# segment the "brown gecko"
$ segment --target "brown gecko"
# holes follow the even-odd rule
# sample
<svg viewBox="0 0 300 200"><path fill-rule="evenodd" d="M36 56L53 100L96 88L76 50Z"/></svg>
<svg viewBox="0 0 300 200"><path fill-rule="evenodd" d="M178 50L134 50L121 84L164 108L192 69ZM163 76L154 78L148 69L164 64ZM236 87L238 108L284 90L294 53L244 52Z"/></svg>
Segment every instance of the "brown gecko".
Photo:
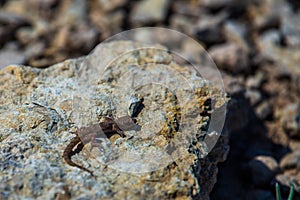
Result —
<svg viewBox="0 0 300 200"><path fill-rule="evenodd" d="M72 161L72 156L80 152L83 148L85 144L91 142L92 148L96 146L95 139L101 137L105 137L109 138L114 135L118 133L121 137L125 137L124 131L136 130L140 130L140 126L137 124L135 119L128 116L124 116L117 119L109 118L111 117L106 117L104 122L100 122L100 124L90 125L92 126L85 127L78 129L75 133L76 135L69 143L63 153L63 157L66 162L70 165L78 168L90 173L93 177L93 172L90 170L82 166L77 164Z"/></svg>

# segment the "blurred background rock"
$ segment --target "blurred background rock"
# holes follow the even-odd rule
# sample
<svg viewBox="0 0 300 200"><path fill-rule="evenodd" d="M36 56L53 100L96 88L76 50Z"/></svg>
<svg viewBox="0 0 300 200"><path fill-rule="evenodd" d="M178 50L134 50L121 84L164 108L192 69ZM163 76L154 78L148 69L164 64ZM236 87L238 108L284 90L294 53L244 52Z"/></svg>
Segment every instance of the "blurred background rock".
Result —
<svg viewBox="0 0 300 200"><path fill-rule="evenodd" d="M211 199L275 199L275 182L281 183L283 195L287 195L291 183L297 188L300 184L300 45L300 3L296 0L248 0L244 1L232 0L130 0L61 0L0 0L0 68L10 64L19 64L28 65L38 68L43 68L66 59L86 55L99 43L109 37L122 31L138 27L153 26L165 27L182 32L192 37L204 46L216 63L223 76L226 89L232 98L231 103L234 110L228 115L227 124L231 131L230 152L227 161L220 165L218 181L211 195ZM183 52L194 51L187 45ZM295 198L299 198L299 188Z"/></svg>

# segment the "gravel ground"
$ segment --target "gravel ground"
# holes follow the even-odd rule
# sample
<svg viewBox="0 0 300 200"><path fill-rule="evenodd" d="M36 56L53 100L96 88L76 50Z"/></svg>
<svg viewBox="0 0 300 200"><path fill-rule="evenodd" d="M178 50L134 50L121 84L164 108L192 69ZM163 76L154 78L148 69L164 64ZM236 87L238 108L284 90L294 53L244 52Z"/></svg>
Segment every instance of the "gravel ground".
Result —
<svg viewBox="0 0 300 200"><path fill-rule="evenodd" d="M184 33L192 37L203 45L213 58L222 73L227 92L238 106L235 111L233 117L228 118L227 123L231 130L231 137L230 142L231 148L227 161L220 165L218 181L211 195L211 199L275 199L275 182L280 183L283 196L287 197L290 184L294 185L296 189L295 199L300 199L300 69L300 3L296 0L249 0L245 1L231 0L173 0L144 0L140 1L118 0L107 1L103 0L94 1L68 0L0 0L0 68L10 64L19 64L28 65L38 68L43 68L66 59L86 55L99 43L112 35L132 28L150 26L167 27Z"/></svg>

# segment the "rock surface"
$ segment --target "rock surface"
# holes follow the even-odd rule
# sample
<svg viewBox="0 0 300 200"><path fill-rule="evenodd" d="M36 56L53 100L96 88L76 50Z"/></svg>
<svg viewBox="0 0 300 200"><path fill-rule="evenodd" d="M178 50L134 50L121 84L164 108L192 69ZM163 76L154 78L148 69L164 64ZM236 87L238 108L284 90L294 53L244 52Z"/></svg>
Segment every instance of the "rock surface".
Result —
<svg viewBox="0 0 300 200"><path fill-rule="evenodd" d="M0 71L0 169L0 199L32 199L39 198L62 199L139 199L170 199L175 197L179 199L209 199L209 194L216 181L217 163L225 160L228 150L228 138L225 130L208 156L205 141L213 135L206 131L211 114L224 105L223 96L207 81L193 74L190 68L177 65L166 51L154 51L150 49L139 52L128 51L138 48L141 44L123 41L104 44L99 46L88 56L65 61L41 70L24 66L8 66ZM81 127L100 122L105 115L119 117L127 113L131 96L143 96L145 107L137 117L137 123L142 126L141 131L128 131L125 138L115 137L105 139L101 144L114 147L101 151L100 147L92 148L91 144L86 144L81 152L74 156L73 161L92 170L95 176L68 165L63 161L62 154L74 134L69 133ZM195 90L190 91L172 77L178 77L178 71L188 77ZM180 117L192 115L193 121L186 120L182 117L180 121L185 128L176 129L174 124ZM127 90L127 82L136 78L136 91ZM174 151L166 153L172 141L175 147ZM180 140L190 139L188 145L181 146ZM176 97L164 85L175 88ZM190 102L181 102L181 96L189 97ZM127 51L121 57L108 65L109 61ZM146 80L158 82L164 80L164 84L152 84ZM198 129L195 133L191 128L192 124ZM207 106L210 101L215 102L213 106ZM142 85L139 80L146 81L147 84ZM201 136L196 133L201 129Z"/></svg>

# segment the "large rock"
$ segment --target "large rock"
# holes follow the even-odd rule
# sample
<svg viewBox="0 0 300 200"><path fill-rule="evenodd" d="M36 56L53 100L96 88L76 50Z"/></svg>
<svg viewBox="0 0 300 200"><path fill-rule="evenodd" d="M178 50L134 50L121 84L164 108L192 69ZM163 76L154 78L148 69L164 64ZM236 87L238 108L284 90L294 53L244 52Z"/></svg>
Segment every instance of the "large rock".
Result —
<svg viewBox="0 0 300 200"><path fill-rule="evenodd" d="M1 199L47 198L52 199L134 199L209 199L209 194L216 181L217 163L225 160L228 150L228 138L225 130L221 133L209 133L208 128L213 113L224 109L225 104L222 94L209 82L197 76L190 68L177 65L164 47L157 45L160 50L151 49L132 51L142 46L137 43L123 41L104 44L99 46L89 56L62 62L44 69L36 69L25 66L8 66L0 71L0 191ZM63 160L62 155L67 145L75 135L70 133L76 129L98 123L107 115L119 117L127 114L130 103L132 99L144 97L144 107L137 117L137 122L141 127L140 131L126 131L124 139L116 135L102 140L100 147L94 147L89 143L85 145L82 151L72 157L72 160L94 172L94 176L75 167L70 166ZM182 74L190 81L187 85L181 78ZM214 142L219 137L218 141L214 147ZM130 87L132 82L134 90Z"/></svg>

